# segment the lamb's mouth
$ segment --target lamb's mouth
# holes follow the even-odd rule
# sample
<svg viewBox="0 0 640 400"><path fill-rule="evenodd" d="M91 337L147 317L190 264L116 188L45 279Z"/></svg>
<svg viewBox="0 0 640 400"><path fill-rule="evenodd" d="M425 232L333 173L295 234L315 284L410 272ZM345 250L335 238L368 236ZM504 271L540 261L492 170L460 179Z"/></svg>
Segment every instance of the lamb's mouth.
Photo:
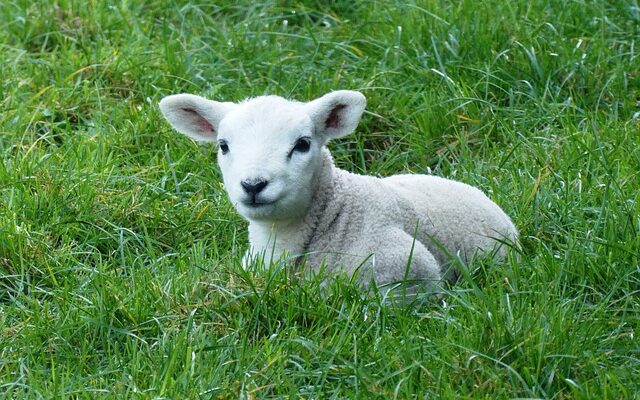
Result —
<svg viewBox="0 0 640 400"><path fill-rule="evenodd" d="M243 201L243 203L246 207L253 208L258 208L263 207L274 204L276 202L274 201L267 201L256 199L254 199L256 198L245 201Z"/></svg>

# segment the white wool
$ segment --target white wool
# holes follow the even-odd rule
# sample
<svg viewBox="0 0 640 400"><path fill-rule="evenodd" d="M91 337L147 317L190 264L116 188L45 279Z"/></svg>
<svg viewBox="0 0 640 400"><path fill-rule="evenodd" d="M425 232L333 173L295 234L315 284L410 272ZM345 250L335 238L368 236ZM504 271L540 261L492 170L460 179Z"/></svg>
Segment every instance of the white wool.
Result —
<svg viewBox="0 0 640 400"><path fill-rule="evenodd" d="M198 140L219 142L218 160L229 198L239 213L249 221L250 248L245 256L246 264L258 255L269 261L284 256L305 258L307 268L314 272L323 265L328 271L345 272L350 275L358 271L358 279L366 287L373 280L378 286L408 280L418 280L427 288L445 278L453 280L456 273L449 268L451 256L467 260L477 254L496 250L495 255L500 258L505 254L504 241L513 242L517 239L517 230L507 215L481 191L463 183L427 175L397 175L385 178L356 175L335 167L326 145L328 140L350 134L356 127L365 108L365 97L356 91L335 91L308 103L291 101L275 96L264 96L237 103L222 103L187 94L168 96L159 103L162 113L176 130Z"/></svg>

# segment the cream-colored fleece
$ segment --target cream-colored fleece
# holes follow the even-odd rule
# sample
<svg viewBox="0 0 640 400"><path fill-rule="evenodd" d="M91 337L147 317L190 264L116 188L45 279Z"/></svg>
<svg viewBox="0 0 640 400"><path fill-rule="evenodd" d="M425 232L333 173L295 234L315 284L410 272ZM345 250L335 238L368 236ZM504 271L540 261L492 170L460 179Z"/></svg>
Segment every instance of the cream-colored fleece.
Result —
<svg viewBox="0 0 640 400"><path fill-rule="evenodd" d="M500 241L516 241L517 230L507 215L479 190L463 183L428 175L398 175L382 178L353 174L335 167L330 152L326 148L322 150L323 162L317 178L317 187L308 210L300 225L286 232L271 231L270 235L275 238L275 250L304 257L307 269L316 270L324 266L329 272L342 271L351 276L357 269L360 282L367 287L372 278L378 286L401 281L405 279L438 282L445 274L447 279L454 281L456 274L448 265L452 255L467 259L479 251L490 251L499 246L497 257L504 257L505 245L500 246ZM267 248L261 243L257 244L255 250Z"/></svg>

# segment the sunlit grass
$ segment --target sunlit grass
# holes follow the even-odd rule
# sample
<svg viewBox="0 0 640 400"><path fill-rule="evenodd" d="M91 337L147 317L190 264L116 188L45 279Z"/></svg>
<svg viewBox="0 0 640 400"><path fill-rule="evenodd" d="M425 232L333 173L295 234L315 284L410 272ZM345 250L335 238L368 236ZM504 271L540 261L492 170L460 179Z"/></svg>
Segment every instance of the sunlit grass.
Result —
<svg viewBox="0 0 640 400"><path fill-rule="evenodd" d="M267 397L316 398L635 398L639 392L640 188L640 124L639 11L636 2L578 1L340 2L104 2L7 0L0 7L0 361L0 394L6 398L263 398ZM363 296L350 282L335 282L328 290L315 281L296 280L284 263L260 271L243 271L239 265L246 243L246 224L235 214L222 189L213 148L199 146L172 131L160 116L156 104L163 95L187 91L227 101L268 93L308 100L334 89L358 89L368 97L368 111L355 134L330 145L338 165L354 172L385 175L401 172L434 173L479 186L512 216L522 235L523 254L501 263L470 264L463 280L441 299L419 307L387 307L380 298Z"/></svg>

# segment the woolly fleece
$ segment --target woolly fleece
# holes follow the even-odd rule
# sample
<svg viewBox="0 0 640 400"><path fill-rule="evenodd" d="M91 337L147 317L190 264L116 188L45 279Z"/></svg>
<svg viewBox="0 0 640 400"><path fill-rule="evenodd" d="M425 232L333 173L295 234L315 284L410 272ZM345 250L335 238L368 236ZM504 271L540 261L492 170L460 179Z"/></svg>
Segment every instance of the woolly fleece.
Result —
<svg viewBox="0 0 640 400"><path fill-rule="evenodd" d="M467 261L479 253L495 251L495 258L502 259L506 253L506 247L502 242L513 243L517 238L517 230L507 215L481 191L464 183L429 175L396 175L384 178L357 175L335 167L330 152L326 148L322 150L323 158L322 168L311 204L301 223L293 228L287 224L271 224L271 230L263 223L250 223L249 236L253 253L275 257L283 253L304 256L307 268L316 269L323 265L329 271L345 272L351 276L357 269L359 282L366 287L372 278L378 286L409 280L439 283L443 274L451 283L457 279L457 272L449 266L452 256Z"/></svg>

